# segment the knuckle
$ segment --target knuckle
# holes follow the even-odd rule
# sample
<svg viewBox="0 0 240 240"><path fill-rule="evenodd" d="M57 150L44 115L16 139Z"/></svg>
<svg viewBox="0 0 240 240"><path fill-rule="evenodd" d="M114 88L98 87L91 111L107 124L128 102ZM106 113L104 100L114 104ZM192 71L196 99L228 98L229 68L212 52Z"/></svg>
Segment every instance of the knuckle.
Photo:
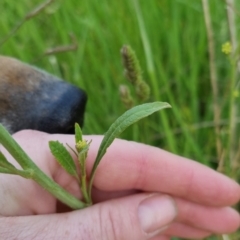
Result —
<svg viewBox="0 0 240 240"><path fill-rule="evenodd" d="M101 239L112 240L117 240L122 239L123 236L122 235L124 227L122 223L123 223L121 214L119 212L116 208L113 212L113 209L110 207L104 206L99 208L99 219L100 225L99 223Z"/></svg>

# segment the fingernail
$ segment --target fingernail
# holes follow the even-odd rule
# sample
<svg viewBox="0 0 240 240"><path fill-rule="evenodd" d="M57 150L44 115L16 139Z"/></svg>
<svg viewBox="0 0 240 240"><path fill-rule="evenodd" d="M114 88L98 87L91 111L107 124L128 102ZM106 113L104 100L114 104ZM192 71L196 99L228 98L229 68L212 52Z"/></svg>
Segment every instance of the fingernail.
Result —
<svg viewBox="0 0 240 240"><path fill-rule="evenodd" d="M173 221L177 214L177 210L174 201L171 197L164 195L152 195L152 196L145 199L140 203L138 209L138 213L140 224L144 232L149 233L151 233L166 227L168 225Z"/></svg>

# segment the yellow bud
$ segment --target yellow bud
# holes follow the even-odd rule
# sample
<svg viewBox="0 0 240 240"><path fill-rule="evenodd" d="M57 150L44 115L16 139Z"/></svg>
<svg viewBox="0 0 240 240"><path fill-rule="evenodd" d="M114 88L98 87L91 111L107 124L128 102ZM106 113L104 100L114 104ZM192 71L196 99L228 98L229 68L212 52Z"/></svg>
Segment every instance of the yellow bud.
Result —
<svg viewBox="0 0 240 240"><path fill-rule="evenodd" d="M230 42L229 41L225 43L222 45L222 52L226 54L227 55L231 53L232 51L232 46Z"/></svg>
<svg viewBox="0 0 240 240"><path fill-rule="evenodd" d="M78 152L79 152L88 146L88 144L86 140L81 140L83 141L78 141L76 144L76 148Z"/></svg>

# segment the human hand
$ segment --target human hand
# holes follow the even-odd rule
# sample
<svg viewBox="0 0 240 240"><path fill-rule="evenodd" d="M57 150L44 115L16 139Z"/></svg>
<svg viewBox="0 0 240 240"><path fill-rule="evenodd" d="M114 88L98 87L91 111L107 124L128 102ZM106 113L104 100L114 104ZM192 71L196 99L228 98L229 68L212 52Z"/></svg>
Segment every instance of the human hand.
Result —
<svg viewBox="0 0 240 240"><path fill-rule="evenodd" d="M95 205L81 210L71 211L34 182L17 176L0 174L0 239L82 239L86 240L103 239L137 240L153 239L166 240L173 236L188 238L201 238L213 234L229 233L235 231L240 226L240 217L238 213L229 207L239 201L240 195L240 188L238 184L226 177L198 163L172 154L157 148L138 143L121 140L115 140L108 150L97 170L94 181L93 198ZM42 170L68 191L77 197L82 198L75 180L64 171L53 158L48 147L48 140L56 140L74 146L74 137L69 135L51 135L35 131L21 131L13 136ZM87 169L89 174L102 138L101 136L87 136L86 139L92 140L87 161ZM17 165L5 150L1 149L8 160Z"/></svg>

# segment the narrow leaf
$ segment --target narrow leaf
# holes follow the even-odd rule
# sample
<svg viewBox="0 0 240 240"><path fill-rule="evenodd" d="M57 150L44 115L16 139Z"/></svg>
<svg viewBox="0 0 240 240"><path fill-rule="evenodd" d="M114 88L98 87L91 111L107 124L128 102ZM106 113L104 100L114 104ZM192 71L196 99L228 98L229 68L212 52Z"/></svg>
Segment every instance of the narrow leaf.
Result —
<svg viewBox="0 0 240 240"><path fill-rule="evenodd" d="M72 157L65 147L60 142L56 141L50 141L49 144L50 149L53 155L61 166L71 175L77 178L78 180L78 176L75 163Z"/></svg>
<svg viewBox="0 0 240 240"><path fill-rule="evenodd" d="M96 157L91 175L93 176L94 172L100 161L106 152L107 149L116 137L117 137L128 127L139 120L152 114L157 111L161 110L162 109L171 107L168 103L162 102L155 102L151 103L148 103L136 106L131 109L127 111L122 115L113 123L105 134L98 151L97 157Z"/></svg>
<svg viewBox="0 0 240 240"><path fill-rule="evenodd" d="M82 132L80 127L78 123L75 123L75 142L78 143L80 141L82 141Z"/></svg>
<svg viewBox="0 0 240 240"><path fill-rule="evenodd" d="M8 161L4 155L3 156L2 152L0 152L0 166L4 168L11 169L15 169L15 167L9 162Z"/></svg>

